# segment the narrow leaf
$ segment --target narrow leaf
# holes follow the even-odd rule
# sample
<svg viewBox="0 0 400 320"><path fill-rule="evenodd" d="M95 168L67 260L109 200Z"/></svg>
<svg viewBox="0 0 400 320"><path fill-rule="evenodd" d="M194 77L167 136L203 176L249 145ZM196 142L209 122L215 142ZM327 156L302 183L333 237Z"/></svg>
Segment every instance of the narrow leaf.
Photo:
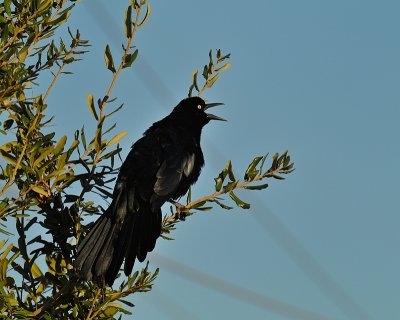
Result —
<svg viewBox="0 0 400 320"><path fill-rule="evenodd" d="M150 3L147 3L147 8L146 13L141 23L139 23L139 27L145 26L144 25L147 21L150 16L151 10L151 8Z"/></svg>
<svg viewBox="0 0 400 320"><path fill-rule="evenodd" d="M248 209L250 208L250 204L247 203L238 198L233 192L232 190L229 194L232 199L237 205L238 206L244 209Z"/></svg>
<svg viewBox="0 0 400 320"><path fill-rule="evenodd" d="M121 139L127 134L127 131L123 131L121 132L116 135L107 143L107 147L111 146L111 145L116 143Z"/></svg>
<svg viewBox="0 0 400 320"><path fill-rule="evenodd" d="M229 210L233 209L233 207L226 205L220 201L216 199L212 199L208 201L210 202L214 202L220 206L220 207L224 209Z"/></svg>
<svg viewBox="0 0 400 320"><path fill-rule="evenodd" d="M223 188L223 192L227 193L228 192L236 188L236 187L238 183L238 181L232 181L234 182L230 182L226 184Z"/></svg>
<svg viewBox="0 0 400 320"><path fill-rule="evenodd" d="M127 38L130 38L132 35L132 7L133 6L129 5L126 11L125 16L125 34Z"/></svg>
<svg viewBox="0 0 400 320"><path fill-rule="evenodd" d="M227 62L226 64L222 66L215 70L218 72L224 71L230 68L232 64L230 63L232 62Z"/></svg>
<svg viewBox="0 0 400 320"><path fill-rule="evenodd" d="M114 65L113 58L110 49L109 45L107 43L104 56L107 69L108 69L114 73L116 72Z"/></svg>
<svg viewBox="0 0 400 320"><path fill-rule="evenodd" d="M245 189L252 190L262 190L268 187L268 184L260 184L262 185L246 186Z"/></svg>
<svg viewBox="0 0 400 320"><path fill-rule="evenodd" d="M232 164L230 160L228 162L227 168L229 179L232 181L236 181L233 171Z"/></svg>
<svg viewBox="0 0 400 320"><path fill-rule="evenodd" d="M31 189L37 193L42 195L46 197L48 197L49 196L47 192L45 190L38 186L37 185L33 185L32 187L31 185Z"/></svg>
<svg viewBox="0 0 400 320"><path fill-rule="evenodd" d="M126 68L131 66L136 59L138 55L138 49L136 49L132 54L128 54L123 57L123 68Z"/></svg>
<svg viewBox="0 0 400 320"><path fill-rule="evenodd" d="M63 151L63 149L66 143L67 139L68 138L64 135L59 141L54 149L53 153L57 155L58 154L62 151Z"/></svg>
<svg viewBox="0 0 400 320"><path fill-rule="evenodd" d="M87 103L89 110L97 121L98 121L98 117L97 113L95 109L94 102L94 98L92 93L89 93L87 97Z"/></svg>
<svg viewBox="0 0 400 320"><path fill-rule="evenodd" d="M220 74L218 73L208 81L206 82L205 87L207 88L211 88L213 85L218 79Z"/></svg>
<svg viewBox="0 0 400 320"><path fill-rule="evenodd" d="M264 157L260 156L253 159L253 160L249 165L246 171L244 176L244 180L253 180L254 178L258 173L259 172L256 168L258 164L263 158Z"/></svg>

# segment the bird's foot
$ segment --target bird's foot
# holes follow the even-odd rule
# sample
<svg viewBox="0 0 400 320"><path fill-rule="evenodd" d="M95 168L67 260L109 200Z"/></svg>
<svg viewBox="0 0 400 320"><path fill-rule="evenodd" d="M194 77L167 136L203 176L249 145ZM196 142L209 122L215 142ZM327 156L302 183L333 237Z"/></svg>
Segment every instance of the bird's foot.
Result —
<svg viewBox="0 0 400 320"><path fill-rule="evenodd" d="M178 219L184 221L187 215L188 210L187 210L186 206L181 204L178 202L174 200L170 199L169 202L173 204L176 208L175 219L178 220Z"/></svg>

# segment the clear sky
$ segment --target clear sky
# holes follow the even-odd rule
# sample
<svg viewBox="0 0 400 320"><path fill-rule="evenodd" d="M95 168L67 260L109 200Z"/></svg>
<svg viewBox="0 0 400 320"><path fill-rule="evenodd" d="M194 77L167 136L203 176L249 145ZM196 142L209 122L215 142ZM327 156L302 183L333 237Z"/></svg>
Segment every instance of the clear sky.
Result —
<svg viewBox="0 0 400 320"><path fill-rule="evenodd" d="M124 156L147 127L167 114L187 93L192 71L205 65L209 48L219 48L232 54L232 66L204 96L210 101L226 103L214 112L227 119L226 123L213 123L204 128L202 144L207 165L193 191L195 197L213 192L213 179L230 158L239 176L254 156L288 149L297 169L283 181L272 181L268 190L240 193L241 197L252 204L251 210L216 210L196 214L177 227L173 241L159 240L153 254L149 255L151 267L161 267L160 274L151 293L133 295L136 319L271 319L275 320L320 318L360 320L400 319L399 195L399 160L400 78L400 1L341 0L331 1L312 0L204 1L177 0L173 1L151 1L152 13L147 26L138 33L135 44L140 50L136 66L126 70L119 79L114 93L126 107L114 117L119 129L129 131L122 143ZM84 60L70 67L74 74L61 79L48 101L55 116L56 131L72 138L73 131L84 124L90 132L90 117L86 104L86 95L92 91L97 98L105 94L111 75L104 67L103 55L105 44L109 42L115 58L123 40L123 17L128 1L85 0L76 5L68 25L73 29L79 28L83 39L89 39L92 45ZM43 86L48 85L48 79L42 79Z"/></svg>

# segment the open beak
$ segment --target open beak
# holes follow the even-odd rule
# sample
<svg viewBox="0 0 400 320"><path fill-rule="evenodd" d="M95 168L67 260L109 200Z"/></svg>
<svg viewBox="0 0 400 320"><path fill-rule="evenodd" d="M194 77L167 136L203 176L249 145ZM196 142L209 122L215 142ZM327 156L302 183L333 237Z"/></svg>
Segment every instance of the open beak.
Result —
<svg viewBox="0 0 400 320"><path fill-rule="evenodd" d="M207 113L207 118L211 120L214 120L227 121L227 120L221 117L219 117L215 115ZM218 106L220 105L224 105L224 103L208 103L207 105L206 103L204 110L206 110L212 107Z"/></svg>

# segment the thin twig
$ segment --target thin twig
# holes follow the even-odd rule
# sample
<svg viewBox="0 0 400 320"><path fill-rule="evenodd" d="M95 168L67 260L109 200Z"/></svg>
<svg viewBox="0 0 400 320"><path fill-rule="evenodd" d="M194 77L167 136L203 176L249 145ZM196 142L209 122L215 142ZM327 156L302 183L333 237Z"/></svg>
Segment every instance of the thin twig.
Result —
<svg viewBox="0 0 400 320"><path fill-rule="evenodd" d="M278 168L274 170L269 170L265 173L261 175L256 176L253 180L247 180L237 184L232 190L226 191L221 187L221 190L205 196L193 201L186 205L183 205L179 203L175 205L179 211L183 212L187 212L191 209L195 208L199 203L205 202L209 200L214 199L223 194L225 194L237 189L243 189L248 185L252 183L260 181L266 178L270 177L274 174L279 172L282 168ZM163 226L169 222L176 220L176 214L174 213L169 216L163 220Z"/></svg>
<svg viewBox="0 0 400 320"><path fill-rule="evenodd" d="M93 315L93 317L92 317L92 313L96 302L101 292L101 288L98 288L96 291L94 298L93 298L91 306L86 318L86 320L88 320L93 319L93 318L96 314L95 312Z"/></svg>

